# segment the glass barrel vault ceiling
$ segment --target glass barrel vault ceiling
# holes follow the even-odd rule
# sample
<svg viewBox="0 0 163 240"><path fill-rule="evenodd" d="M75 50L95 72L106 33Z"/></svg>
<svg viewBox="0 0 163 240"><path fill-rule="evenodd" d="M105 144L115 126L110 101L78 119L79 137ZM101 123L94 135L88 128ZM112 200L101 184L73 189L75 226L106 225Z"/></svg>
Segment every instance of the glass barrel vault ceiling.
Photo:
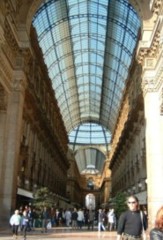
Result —
<svg viewBox="0 0 163 240"><path fill-rule="evenodd" d="M79 172L80 170L81 174L89 173L90 174L97 174L102 171L103 166L105 159L105 158L104 154L100 151L96 149L92 148L93 149L90 148L86 149L82 149L78 150L75 156L76 160L77 163L79 167ZM86 166L88 167L85 167Z"/></svg>
<svg viewBox="0 0 163 240"><path fill-rule="evenodd" d="M70 143L73 143L73 150L76 150L75 146L79 144L80 145L105 145L106 149L107 150L111 137L111 135L104 127L97 124L89 123L83 123L76 127L69 135Z"/></svg>
<svg viewBox="0 0 163 240"><path fill-rule="evenodd" d="M132 6L125 0L45 0L36 13L33 19L33 25L35 28L38 36L38 40L43 53L45 63L46 63L55 93L68 134L77 129L79 135L79 125L85 123L90 123L97 124L110 132L113 132L118 114L123 92L128 74L128 70L132 60L132 56L134 51L140 26L140 22L138 17Z"/></svg>

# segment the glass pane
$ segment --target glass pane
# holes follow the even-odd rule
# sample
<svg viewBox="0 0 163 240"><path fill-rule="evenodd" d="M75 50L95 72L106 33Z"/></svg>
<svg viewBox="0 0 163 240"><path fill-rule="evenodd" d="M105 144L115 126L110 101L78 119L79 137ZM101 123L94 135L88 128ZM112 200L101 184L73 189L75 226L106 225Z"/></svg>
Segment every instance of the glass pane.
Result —
<svg viewBox="0 0 163 240"><path fill-rule="evenodd" d="M72 133L76 128L75 144L81 141L83 143L96 144L98 140L100 144L104 144L109 143L110 135L107 137L107 132L113 132L121 103L123 90L124 90L129 69L132 59L132 55L135 47L140 26L140 21L136 13L128 0L102 0L79 0L61 0L59 1L48 0L40 6L34 17L33 24L37 33L40 46L42 50L55 93L65 125L67 132ZM84 133L83 137L80 137L81 127L83 122L89 122L89 128L88 133ZM92 130L95 123L101 127L101 131L94 135ZM72 144L72 136L70 133L69 140ZM106 137L101 132L105 132Z"/></svg>

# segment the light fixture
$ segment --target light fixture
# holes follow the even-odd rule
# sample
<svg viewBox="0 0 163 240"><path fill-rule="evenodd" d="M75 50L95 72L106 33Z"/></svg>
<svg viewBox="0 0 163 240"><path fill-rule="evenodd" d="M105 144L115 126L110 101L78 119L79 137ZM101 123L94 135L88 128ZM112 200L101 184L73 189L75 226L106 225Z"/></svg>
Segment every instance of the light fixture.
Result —
<svg viewBox="0 0 163 240"><path fill-rule="evenodd" d="M27 185L29 185L29 180L27 178L25 181L26 186Z"/></svg>
<svg viewBox="0 0 163 240"><path fill-rule="evenodd" d="M139 189L140 188L142 188L142 183L140 181L138 184Z"/></svg>

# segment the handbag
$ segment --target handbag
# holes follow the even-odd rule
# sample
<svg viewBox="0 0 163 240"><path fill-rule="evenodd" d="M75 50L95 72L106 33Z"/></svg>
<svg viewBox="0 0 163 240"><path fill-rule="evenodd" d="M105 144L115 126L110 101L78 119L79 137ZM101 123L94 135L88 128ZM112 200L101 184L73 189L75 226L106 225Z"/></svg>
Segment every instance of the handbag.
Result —
<svg viewBox="0 0 163 240"><path fill-rule="evenodd" d="M49 221L47 225L47 229L51 229L52 227L51 221Z"/></svg>
<svg viewBox="0 0 163 240"><path fill-rule="evenodd" d="M143 214L141 210L140 213L140 214L142 226L142 238L143 240L147 240L146 232L145 231L143 221Z"/></svg>

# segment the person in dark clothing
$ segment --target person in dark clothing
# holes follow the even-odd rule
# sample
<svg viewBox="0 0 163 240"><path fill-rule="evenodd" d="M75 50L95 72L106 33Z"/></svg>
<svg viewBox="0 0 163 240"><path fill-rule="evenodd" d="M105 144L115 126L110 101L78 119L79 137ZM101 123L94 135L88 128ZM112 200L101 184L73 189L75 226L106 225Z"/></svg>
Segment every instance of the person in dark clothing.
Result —
<svg viewBox="0 0 163 240"><path fill-rule="evenodd" d="M142 221L141 218L141 214L139 208L139 202L136 196L130 196L127 202L129 210L121 214L121 215L118 222L117 235L117 240L122 240L120 239L127 240L132 240L137 239L135 240L140 240L142 239L141 234L142 236L143 227L145 231L147 228L147 221L146 217L142 212Z"/></svg>
<svg viewBox="0 0 163 240"><path fill-rule="evenodd" d="M72 229L77 229L77 221L78 215L77 210L75 207L72 213L71 219L72 223Z"/></svg>
<svg viewBox="0 0 163 240"><path fill-rule="evenodd" d="M106 230L104 225L105 219L105 211L106 210L102 209L97 210L99 211L98 218L98 231L100 232L101 231L105 231Z"/></svg>
<svg viewBox="0 0 163 240"><path fill-rule="evenodd" d="M163 205L158 211L156 217L155 224L155 226L152 230L151 228L150 235L150 240L163 240Z"/></svg>
<svg viewBox="0 0 163 240"><path fill-rule="evenodd" d="M89 210L88 217L88 229L92 229L93 231L94 227L94 221L95 215L94 210Z"/></svg>
<svg viewBox="0 0 163 240"><path fill-rule="evenodd" d="M41 212L42 226L42 233L45 232L47 232L47 225L50 219L49 213L47 207L44 207L42 213Z"/></svg>
<svg viewBox="0 0 163 240"><path fill-rule="evenodd" d="M26 210L24 210L23 213L21 220L21 230L23 233L24 240L26 240L26 234L29 224L28 226L29 222L29 218Z"/></svg>
<svg viewBox="0 0 163 240"><path fill-rule="evenodd" d="M38 223L38 217L39 219L38 212L37 214L35 207L32 212L32 225L33 231Z"/></svg>
<svg viewBox="0 0 163 240"><path fill-rule="evenodd" d="M84 213L84 220L85 226L89 227L88 226L88 220L89 216L88 218L89 210L85 210Z"/></svg>

